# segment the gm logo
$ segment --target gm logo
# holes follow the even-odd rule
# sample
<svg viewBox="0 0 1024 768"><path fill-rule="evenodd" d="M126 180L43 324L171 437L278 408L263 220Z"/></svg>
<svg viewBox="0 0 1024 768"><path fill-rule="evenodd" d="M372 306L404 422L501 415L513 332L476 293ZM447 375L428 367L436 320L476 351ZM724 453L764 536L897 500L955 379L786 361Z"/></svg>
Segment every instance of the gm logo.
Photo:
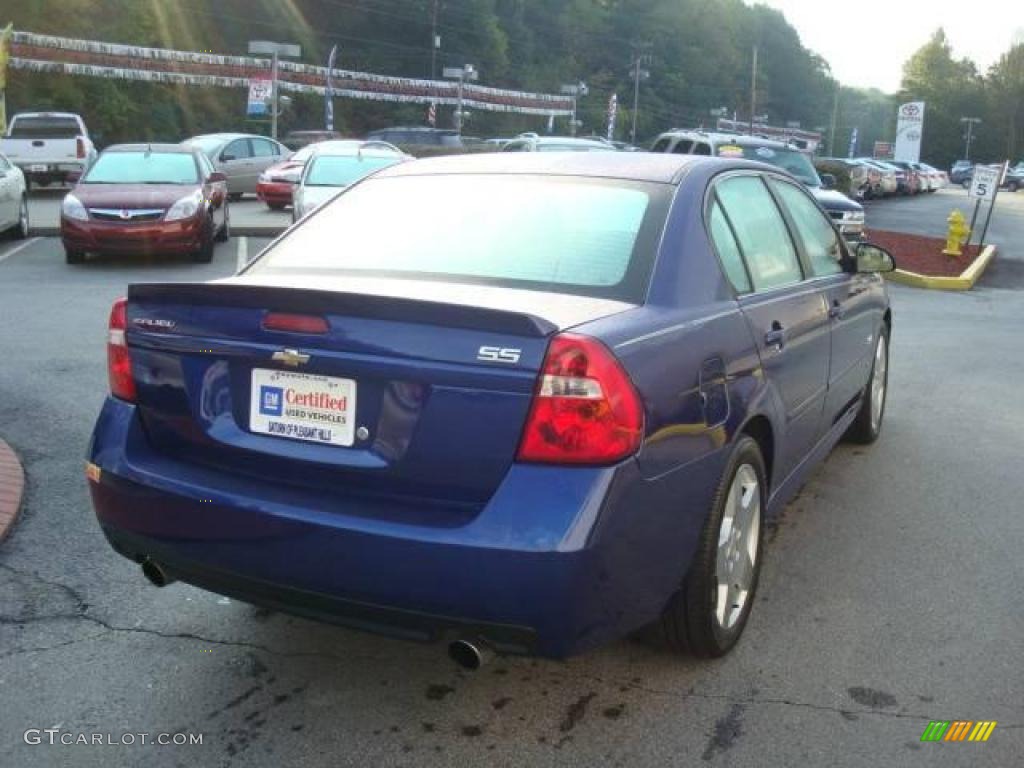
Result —
<svg viewBox="0 0 1024 768"><path fill-rule="evenodd" d="M496 362L514 364L519 362L521 355L521 350L517 348L502 348L494 346L481 346L478 351L477 360L491 362Z"/></svg>
<svg viewBox="0 0 1024 768"><path fill-rule="evenodd" d="M261 386L260 391L260 413L264 415L273 416L281 416L283 407L283 391L280 387Z"/></svg>

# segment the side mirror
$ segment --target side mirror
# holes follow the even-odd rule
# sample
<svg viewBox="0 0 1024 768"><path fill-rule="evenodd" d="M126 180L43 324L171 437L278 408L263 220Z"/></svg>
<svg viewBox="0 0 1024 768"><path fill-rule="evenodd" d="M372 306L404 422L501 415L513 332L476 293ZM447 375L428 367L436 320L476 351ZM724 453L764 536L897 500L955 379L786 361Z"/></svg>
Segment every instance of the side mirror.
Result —
<svg viewBox="0 0 1024 768"><path fill-rule="evenodd" d="M894 258L888 251L876 245L862 241L855 247L856 271L860 273L878 273L891 272L896 269Z"/></svg>
<svg viewBox="0 0 1024 768"><path fill-rule="evenodd" d="M835 189L837 184L836 178L833 174L827 173L821 173L820 178L824 189L829 190Z"/></svg>
<svg viewBox="0 0 1024 768"><path fill-rule="evenodd" d="M227 175L220 171L214 171L208 176L207 181L210 183L218 183L227 182Z"/></svg>
<svg viewBox="0 0 1024 768"><path fill-rule="evenodd" d="M219 159L223 162L232 161L238 159L235 155L227 153L222 153Z"/></svg>

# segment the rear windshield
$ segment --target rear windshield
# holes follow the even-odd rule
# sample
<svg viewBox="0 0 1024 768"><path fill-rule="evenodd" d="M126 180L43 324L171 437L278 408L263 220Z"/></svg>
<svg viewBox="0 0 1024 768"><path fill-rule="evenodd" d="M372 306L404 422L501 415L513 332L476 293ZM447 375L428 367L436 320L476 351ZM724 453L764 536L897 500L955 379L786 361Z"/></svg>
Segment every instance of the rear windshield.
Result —
<svg viewBox="0 0 1024 768"><path fill-rule="evenodd" d="M10 138L55 139L75 138L81 134L78 123L74 118L66 117L38 116L40 117L18 117L11 126L10 133Z"/></svg>
<svg viewBox="0 0 1024 768"><path fill-rule="evenodd" d="M384 277L446 280L575 294L642 303L669 197L664 185L593 179L497 175L403 176L372 179L337 197L263 254L250 269L255 273L320 272L330 274L354 273Z"/></svg>
<svg viewBox="0 0 1024 768"><path fill-rule="evenodd" d="M195 160L190 153L130 152L109 152L101 155L83 179L83 183L127 183L150 184L198 184L198 174Z"/></svg>
<svg viewBox="0 0 1024 768"><path fill-rule="evenodd" d="M324 155L315 157L310 162L310 167L305 182L305 186L320 186L341 187L350 185L369 174L377 170L395 164L399 159L395 157L365 156L336 156Z"/></svg>
<svg viewBox="0 0 1024 768"><path fill-rule="evenodd" d="M797 150L784 148L730 144L724 144L717 148L717 155L728 157L740 157L773 165L781 168L790 173L808 187L821 187L821 181L810 160L807 155Z"/></svg>

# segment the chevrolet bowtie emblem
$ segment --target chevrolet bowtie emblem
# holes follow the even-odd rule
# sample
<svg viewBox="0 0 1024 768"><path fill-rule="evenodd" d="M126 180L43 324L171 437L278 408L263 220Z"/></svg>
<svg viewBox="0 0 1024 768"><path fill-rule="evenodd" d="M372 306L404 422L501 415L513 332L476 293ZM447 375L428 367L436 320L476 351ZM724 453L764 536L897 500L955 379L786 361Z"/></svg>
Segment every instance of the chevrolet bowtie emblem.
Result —
<svg viewBox="0 0 1024 768"><path fill-rule="evenodd" d="M296 367L309 361L310 355L302 353L294 349L283 349L275 352L272 356L272 360L283 363L286 365Z"/></svg>

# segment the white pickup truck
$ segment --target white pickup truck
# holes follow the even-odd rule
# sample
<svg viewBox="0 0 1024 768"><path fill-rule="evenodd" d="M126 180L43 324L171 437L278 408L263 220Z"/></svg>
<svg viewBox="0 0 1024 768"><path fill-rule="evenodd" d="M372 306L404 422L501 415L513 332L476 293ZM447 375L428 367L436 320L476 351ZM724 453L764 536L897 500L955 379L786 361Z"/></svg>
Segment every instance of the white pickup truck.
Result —
<svg viewBox="0 0 1024 768"><path fill-rule="evenodd" d="M72 113L52 112L24 112L14 115L10 122L7 135L0 139L0 152L21 169L28 184L47 184L55 181L64 182L75 181L87 170L97 156L97 151L80 116Z"/></svg>

